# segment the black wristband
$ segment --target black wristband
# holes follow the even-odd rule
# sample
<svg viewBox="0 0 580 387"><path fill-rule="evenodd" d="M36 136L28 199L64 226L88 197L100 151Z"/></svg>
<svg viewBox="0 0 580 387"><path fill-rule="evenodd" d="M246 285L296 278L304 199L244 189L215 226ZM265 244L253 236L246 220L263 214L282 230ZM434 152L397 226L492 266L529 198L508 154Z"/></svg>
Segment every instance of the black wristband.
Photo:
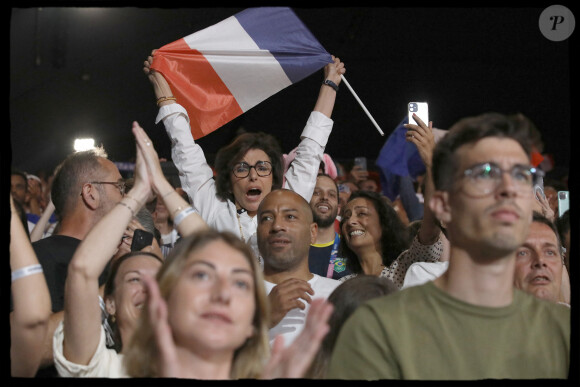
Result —
<svg viewBox="0 0 580 387"><path fill-rule="evenodd" d="M323 85L326 85L332 88L337 92L338 92L339 86L332 81L327 79L323 83Z"/></svg>

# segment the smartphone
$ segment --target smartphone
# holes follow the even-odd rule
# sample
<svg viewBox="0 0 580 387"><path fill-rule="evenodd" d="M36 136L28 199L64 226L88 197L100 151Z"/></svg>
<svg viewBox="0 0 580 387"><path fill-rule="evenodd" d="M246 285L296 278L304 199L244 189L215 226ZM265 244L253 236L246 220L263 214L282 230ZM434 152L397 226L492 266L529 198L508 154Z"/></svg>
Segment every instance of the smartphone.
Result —
<svg viewBox="0 0 580 387"><path fill-rule="evenodd" d="M558 207L559 217L561 217L569 208L569 191L558 191Z"/></svg>
<svg viewBox="0 0 580 387"><path fill-rule="evenodd" d="M354 160L354 164L355 166L359 166L361 169L362 170L366 171L367 169L367 161L366 157L355 157Z"/></svg>
<svg viewBox="0 0 580 387"><path fill-rule="evenodd" d="M131 247L131 251L139 251L148 246L152 245L153 239L153 234L144 230L136 229L133 236Z"/></svg>
<svg viewBox="0 0 580 387"><path fill-rule="evenodd" d="M415 114L427 125L429 124L428 103L426 102L409 102L408 105L408 124L419 124L411 117Z"/></svg>

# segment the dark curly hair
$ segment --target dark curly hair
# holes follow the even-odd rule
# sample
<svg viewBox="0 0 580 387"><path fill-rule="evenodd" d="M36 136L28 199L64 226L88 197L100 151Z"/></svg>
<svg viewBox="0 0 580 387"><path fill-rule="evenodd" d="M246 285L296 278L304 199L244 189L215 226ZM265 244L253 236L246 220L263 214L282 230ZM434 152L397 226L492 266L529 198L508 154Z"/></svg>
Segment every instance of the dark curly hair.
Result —
<svg viewBox="0 0 580 387"><path fill-rule="evenodd" d="M363 198L369 200L373 205L379 217L379 221L381 229L381 252L383 264L388 267L394 262L401 252L408 248L408 233L407 229L402 222L394 209L382 195L376 192L360 190L352 193L347 202L347 203L357 198ZM339 251L339 255L347 260L347 267L354 273L359 274L363 274L363 270L357 255L350 249L343 235L340 240ZM342 228L345 221L344 216L340 223L340 229L342 234Z"/></svg>
<svg viewBox="0 0 580 387"><path fill-rule="evenodd" d="M282 159L282 151L280 145L274 136L260 132L255 133L244 133L240 135L232 142L218 151L215 159L216 181L216 194L221 199L236 202L232 192L231 173L234 165L240 161L249 150L254 149L259 149L265 152L268 156L272 165L272 190L278 189L282 187L284 169L284 165Z"/></svg>

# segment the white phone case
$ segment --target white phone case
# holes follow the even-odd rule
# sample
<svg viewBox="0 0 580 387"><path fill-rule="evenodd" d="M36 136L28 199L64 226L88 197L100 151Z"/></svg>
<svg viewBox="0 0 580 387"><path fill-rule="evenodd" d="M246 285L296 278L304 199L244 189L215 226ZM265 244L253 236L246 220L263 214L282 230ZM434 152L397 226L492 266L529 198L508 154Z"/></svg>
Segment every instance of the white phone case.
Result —
<svg viewBox="0 0 580 387"><path fill-rule="evenodd" d="M409 102L408 105L408 123L413 124L419 124L412 118L413 112L427 125L429 124L428 103L426 102Z"/></svg>

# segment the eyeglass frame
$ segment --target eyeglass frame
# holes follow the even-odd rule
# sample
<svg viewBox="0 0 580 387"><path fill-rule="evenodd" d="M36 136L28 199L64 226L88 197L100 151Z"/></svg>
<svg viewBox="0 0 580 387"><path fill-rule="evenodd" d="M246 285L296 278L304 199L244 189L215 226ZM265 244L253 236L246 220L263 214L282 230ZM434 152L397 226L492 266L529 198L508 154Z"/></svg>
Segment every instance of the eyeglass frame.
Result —
<svg viewBox="0 0 580 387"><path fill-rule="evenodd" d="M247 164L249 163L243 162L239 162L235 164L234 165L231 170L235 177L240 178L244 178L248 176L249 176L251 170L253 167L259 177L266 177L271 175L273 170L273 167L271 162L267 161L259 161L252 165ZM248 171L246 175L242 176L237 175L235 171L237 166L244 164L248 166ZM260 174L260 173L256 167L259 164L266 164L270 166L270 172L264 175Z"/></svg>
<svg viewBox="0 0 580 387"><path fill-rule="evenodd" d="M504 173L508 173L514 182L518 192L523 192L518 188L523 188L524 185L518 185L518 180L514 178L514 174L518 171L526 171L530 172L531 181L529 182L530 194L532 193L534 184L536 183L538 175L537 169L530 165L515 164L510 170L504 170L495 163L491 162L485 162L476 164L464 170L460 178L469 178L468 181L474 182L474 177L470 176L476 168L480 168L486 165L492 168L497 168L501 173L500 178L494 178L495 183L494 187L487 191L476 194L469 192L469 195L477 197L482 197L488 195L496 190L501 184L501 180ZM526 188L528 185L526 182Z"/></svg>
<svg viewBox="0 0 580 387"><path fill-rule="evenodd" d="M85 183L86 184L108 184L115 185L119 190L121 194L121 196L125 196L126 184L125 180L122 178L115 182L114 182L94 181Z"/></svg>

